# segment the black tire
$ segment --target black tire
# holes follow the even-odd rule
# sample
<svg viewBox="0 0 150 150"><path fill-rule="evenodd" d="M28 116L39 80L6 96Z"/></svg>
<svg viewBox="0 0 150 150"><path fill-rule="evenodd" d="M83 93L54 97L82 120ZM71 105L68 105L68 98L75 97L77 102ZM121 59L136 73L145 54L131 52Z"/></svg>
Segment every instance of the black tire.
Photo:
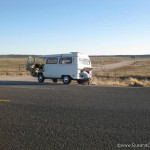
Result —
<svg viewBox="0 0 150 150"><path fill-rule="evenodd" d="M83 84L84 82L84 80L77 80L78 85L79 84Z"/></svg>
<svg viewBox="0 0 150 150"><path fill-rule="evenodd" d="M80 84L85 85L89 85L90 84L90 80L88 79L86 80L77 80L77 83Z"/></svg>
<svg viewBox="0 0 150 150"><path fill-rule="evenodd" d="M57 83L58 81L58 79L52 79L53 83Z"/></svg>
<svg viewBox="0 0 150 150"><path fill-rule="evenodd" d="M38 81L39 83L43 83L45 79L43 75L44 74L39 74L38 77Z"/></svg>
<svg viewBox="0 0 150 150"><path fill-rule="evenodd" d="M71 83L71 79L70 76L66 76L68 75L64 76L63 77L62 79L64 84L66 85Z"/></svg>

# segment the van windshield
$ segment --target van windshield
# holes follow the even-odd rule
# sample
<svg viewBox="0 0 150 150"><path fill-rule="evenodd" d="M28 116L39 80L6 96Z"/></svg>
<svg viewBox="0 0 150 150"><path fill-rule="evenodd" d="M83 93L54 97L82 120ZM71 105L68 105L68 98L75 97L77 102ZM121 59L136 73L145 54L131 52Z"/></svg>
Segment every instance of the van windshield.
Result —
<svg viewBox="0 0 150 150"><path fill-rule="evenodd" d="M35 62L37 64L44 64L45 60L45 58L39 57L38 57Z"/></svg>
<svg viewBox="0 0 150 150"><path fill-rule="evenodd" d="M58 58L47 58L46 63L49 64L57 64L58 62Z"/></svg>
<svg viewBox="0 0 150 150"><path fill-rule="evenodd" d="M88 59L83 58L79 58L79 64L88 65L90 65L90 60Z"/></svg>

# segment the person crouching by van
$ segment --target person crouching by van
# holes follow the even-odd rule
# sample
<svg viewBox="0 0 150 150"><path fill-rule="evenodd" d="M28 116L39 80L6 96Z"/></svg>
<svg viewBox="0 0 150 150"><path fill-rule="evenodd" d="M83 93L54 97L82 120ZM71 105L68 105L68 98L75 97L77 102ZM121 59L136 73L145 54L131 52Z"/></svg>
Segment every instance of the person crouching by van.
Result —
<svg viewBox="0 0 150 150"><path fill-rule="evenodd" d="M80 74L81 76L82 77L85 79L90 79L91 77L91 76L88 72L83 70L83 72L82 70Z"/></svg>
<svg viewBox="0 0 150 150"><path fill-rule="evenodd" d="M89 86L91 79L91 74L90 76L89 72L82 70L80 74L80 76L84 78L82 82L82 84L88 84Z"/></svg>

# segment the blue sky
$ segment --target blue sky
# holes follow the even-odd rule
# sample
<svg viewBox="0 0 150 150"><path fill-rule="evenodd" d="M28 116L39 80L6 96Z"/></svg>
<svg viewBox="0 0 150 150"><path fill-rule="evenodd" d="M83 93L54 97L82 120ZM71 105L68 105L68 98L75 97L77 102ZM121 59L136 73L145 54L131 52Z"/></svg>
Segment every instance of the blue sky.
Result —
<svg viewBox="0 0 150 150"><path fill-rule="evenodd" d="M138 54L150 54L150 0L0 0L0 54L44 54L63 53L75 51L95 55Z"/></svg>

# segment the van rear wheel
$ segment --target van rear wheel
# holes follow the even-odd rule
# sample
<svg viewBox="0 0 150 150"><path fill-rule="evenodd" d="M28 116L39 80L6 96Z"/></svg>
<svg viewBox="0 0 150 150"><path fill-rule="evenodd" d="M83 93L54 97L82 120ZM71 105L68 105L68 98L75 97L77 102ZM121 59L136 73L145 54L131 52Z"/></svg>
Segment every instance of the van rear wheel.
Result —
<svg viewBox="0 0 150 150"><path fill-rule="evenodd" d="M63 77L62 79L64 84L66 85L71 83L71 79L70 76L66 76L68 75L64 76Z"/></svg>
<svg viewBox="0 0 150 150"><path fill-rule="evenodd" d="M53 83L57 83L58 81L58 79L52 79Z"/></svg>

